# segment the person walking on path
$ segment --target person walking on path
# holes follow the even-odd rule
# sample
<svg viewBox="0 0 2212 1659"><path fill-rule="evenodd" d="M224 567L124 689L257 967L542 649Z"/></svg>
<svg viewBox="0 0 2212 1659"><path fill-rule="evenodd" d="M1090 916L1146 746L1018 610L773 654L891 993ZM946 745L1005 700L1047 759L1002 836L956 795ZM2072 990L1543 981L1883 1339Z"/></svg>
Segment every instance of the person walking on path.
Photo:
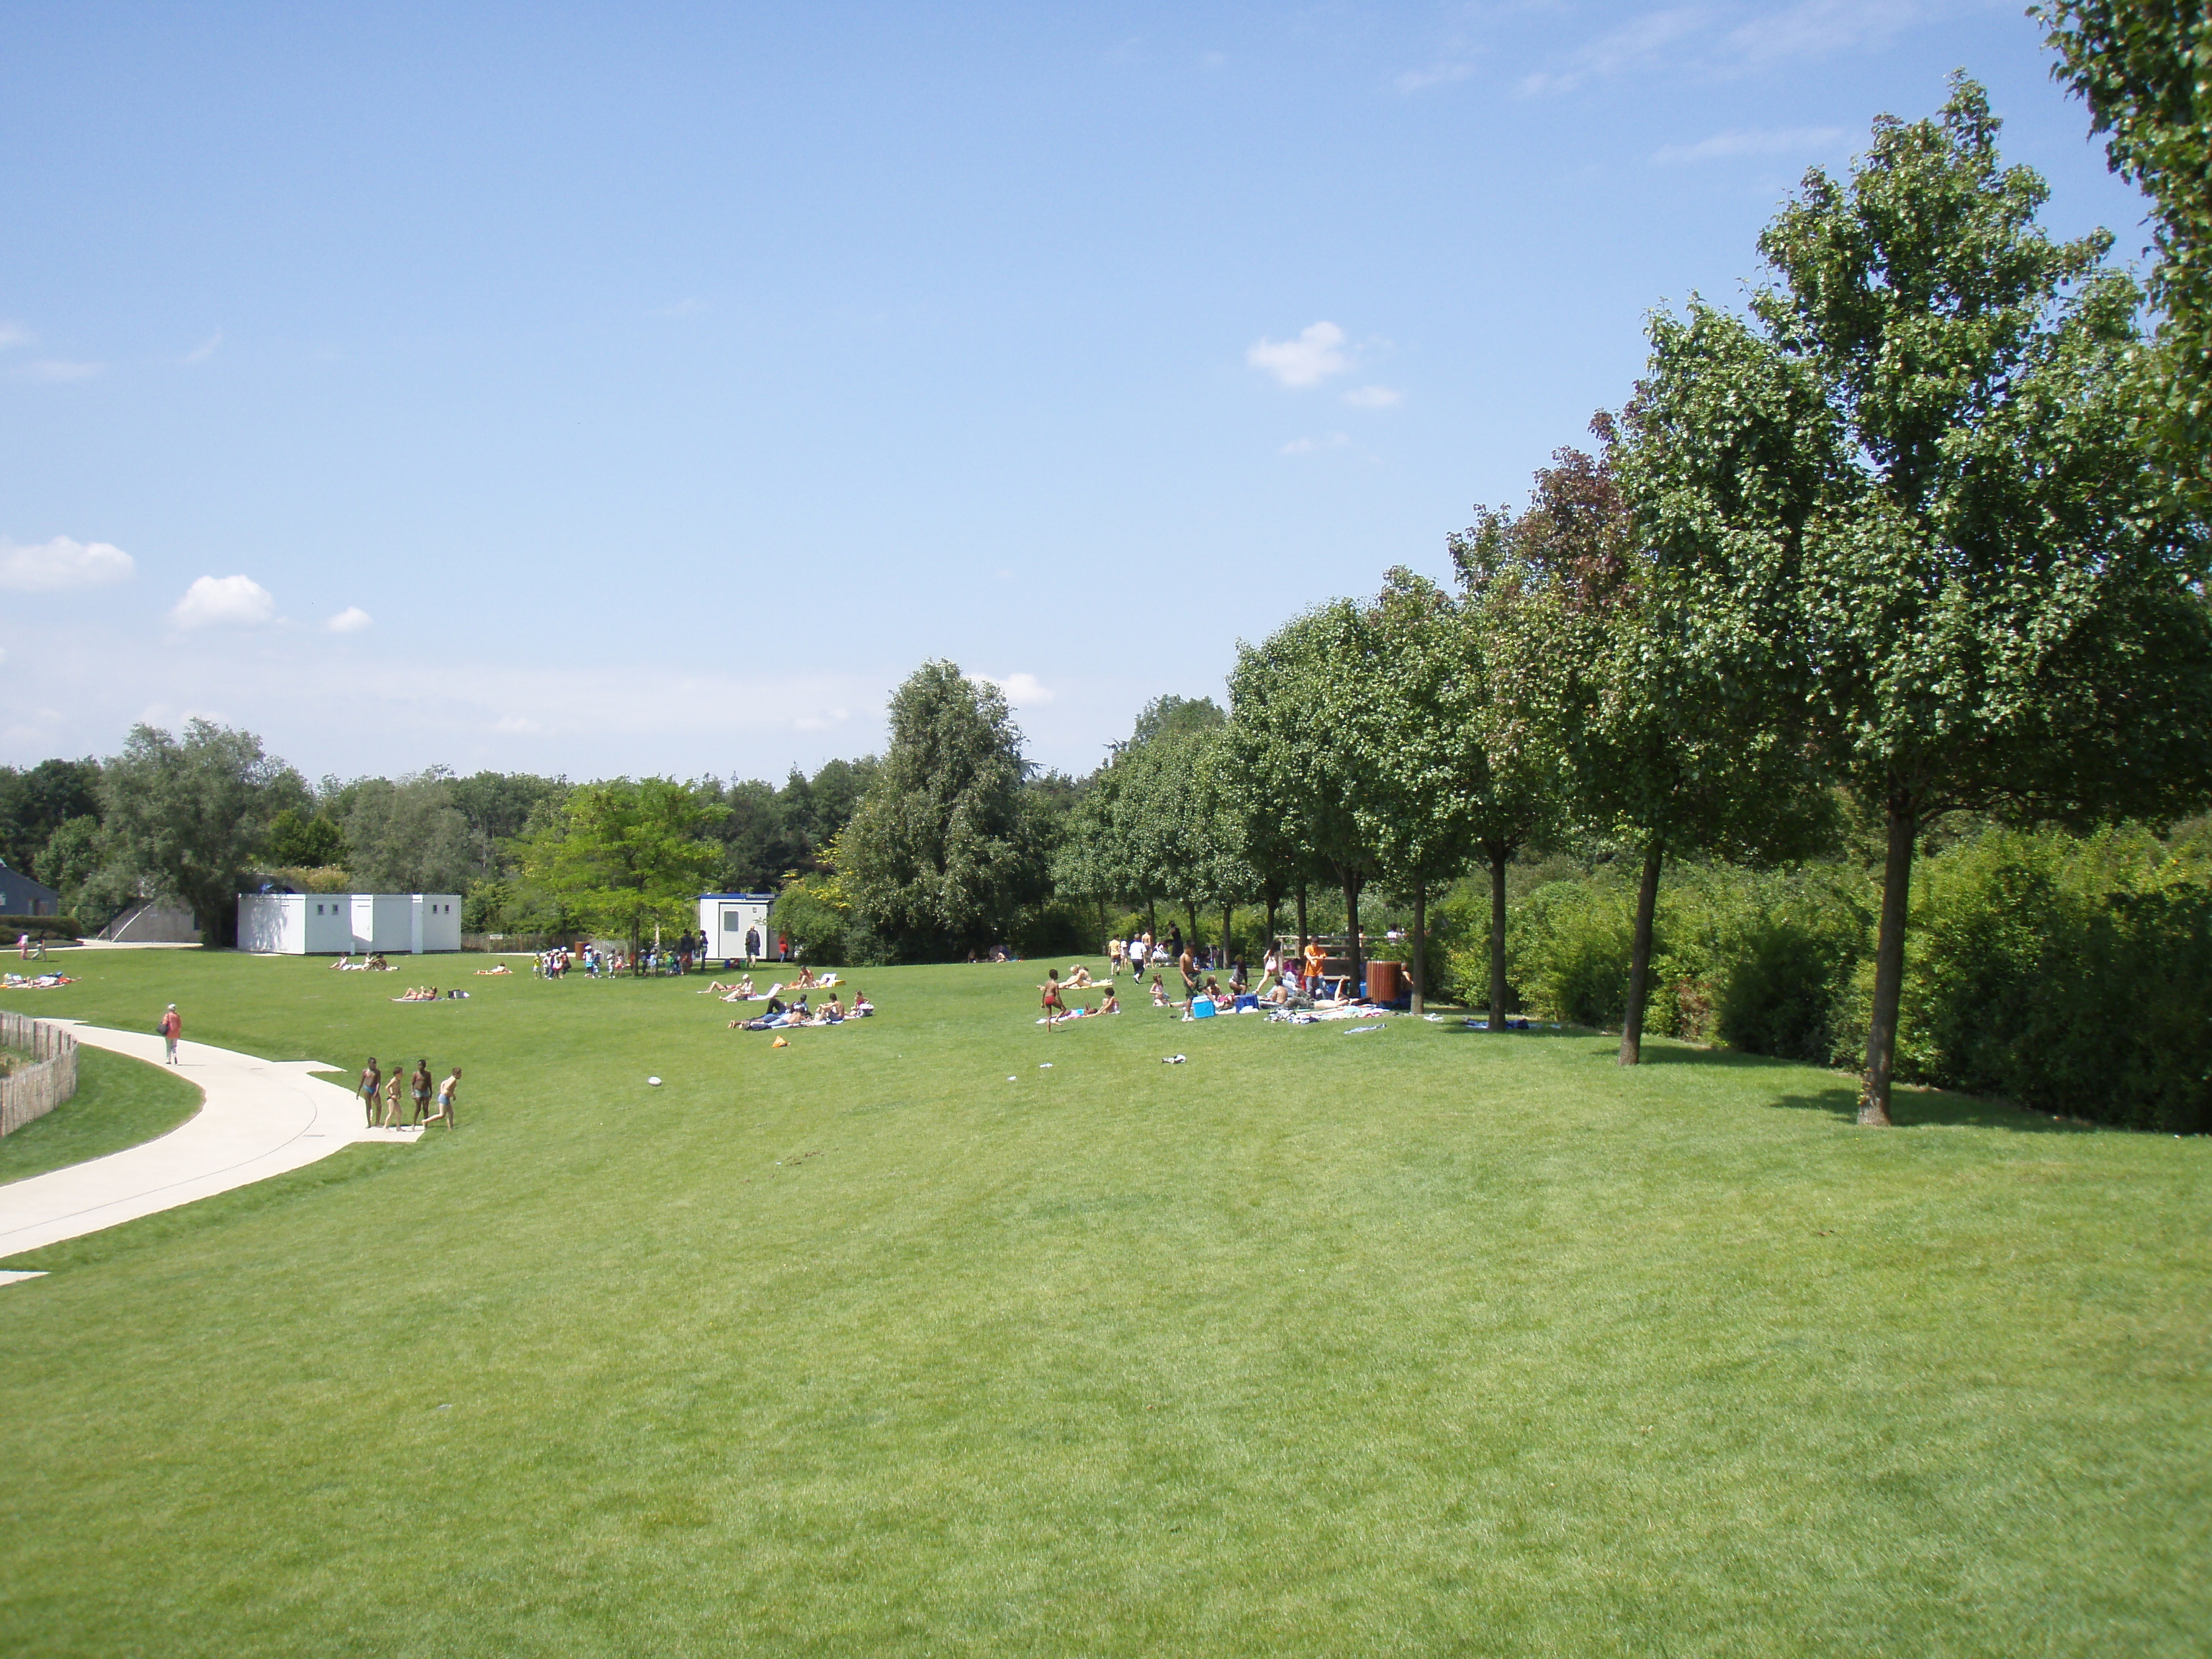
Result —
<svg viewBox="0 0 2212 1659"><path fill-rule="evenodd" d="M410 1080L412 1104L411 1125L418 1127L422 1124L428 1111L433 1089L433 1079L425 1057L418 1060L418 1064Z"/></svg>
<svg viewBox="0 0 2212 1659"><path fill-rule="evenodd" d="M461 1076L461 1069L458 1065L438 1089L435 1111L425 1123L444 1121L449 1130L455 1125L455 1105L458 1088Z"/></svg>
<svg viewBox="0 0 2212 1659"><path fill-rule="evenodd" d="M157 1028L166 1044L166 1064L178 1065L178 1047L182 1028L181 1019L174 1003L170 1003L162 1017Z"/></svg>
<svg viewBox="0 0 2212 1659"><path fill-rule="evenodd" d="M364 1102L367 1126L374 1127L377 1112L379 1094L382 1081L382 1074L376 1057L370 1055L358 1081L357 1092Z"/></svg>
<svg viewBox="0 0 2212 1659"><path fill-rule="evenodd" d="M380 1121L374 1127L392 1127L397 1125L404 1078L396 1067L386 1085Z"/></svg>

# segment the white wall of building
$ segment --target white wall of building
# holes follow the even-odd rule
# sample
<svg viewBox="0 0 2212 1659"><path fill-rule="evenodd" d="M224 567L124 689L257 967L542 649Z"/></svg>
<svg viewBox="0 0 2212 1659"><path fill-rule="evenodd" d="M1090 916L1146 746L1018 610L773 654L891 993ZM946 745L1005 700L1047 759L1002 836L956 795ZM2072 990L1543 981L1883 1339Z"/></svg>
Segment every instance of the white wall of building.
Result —
<svg viewBox="0 0 2212 1659"><path fill-rule="evenodd" d="M774 936L769 922L774 896L759 894L715 894L699 896L699 928L709 942L703 954L710 959L738 960L746 957L745 936L749 928L758 929L760 946L752 955L770 957L774 952Z"/></svg>
<svg viewBox="0 0 2212 1659"><path fill-rule="evenodd" d="M240 947L247 951L287 954L338 954L379 951L388 955L459 951L460 947L460 899L458 894L401 895L367 894L337 895L275 894L240 896Z"/></svg>

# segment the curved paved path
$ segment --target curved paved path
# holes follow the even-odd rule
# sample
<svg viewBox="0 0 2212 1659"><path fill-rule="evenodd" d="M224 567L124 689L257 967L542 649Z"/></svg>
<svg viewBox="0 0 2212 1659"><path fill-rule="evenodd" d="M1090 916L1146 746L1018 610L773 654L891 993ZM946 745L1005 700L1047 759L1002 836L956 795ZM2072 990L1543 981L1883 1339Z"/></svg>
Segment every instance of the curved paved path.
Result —
<svg viewBox="0 0 2212 1659"><path fill-rule="evenodd" d="M187 1040L180 1043L179 1073L204 1091L200 1111L170 1133L131 1148L0 1187L0 1260L98 1231L302 1167L360 1140L414 1143L416 1131L368 1128L360 1099L343 1087L309 1074L337 1069L307 1061L275 1062ZM70 1027L78 1042L159 1064L164 1060L161 1037L57 1021Z"/></svg>

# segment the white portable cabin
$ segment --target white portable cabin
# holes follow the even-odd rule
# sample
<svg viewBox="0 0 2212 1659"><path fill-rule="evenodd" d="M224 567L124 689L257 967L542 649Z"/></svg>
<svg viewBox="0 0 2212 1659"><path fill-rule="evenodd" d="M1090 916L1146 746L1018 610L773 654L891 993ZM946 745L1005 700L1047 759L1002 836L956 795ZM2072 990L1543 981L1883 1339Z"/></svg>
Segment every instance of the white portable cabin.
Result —
<svg viewBox="0 0 2212 1659"><path fill-rule="evenodd" d="M699 898L699 928L707 941L702 953L705 957L732 962L752 957L774 956L774 936L769 921L775 896L771 893L727 893L702 895ZM745 946L748 931L757 933L757 947L749 952Z"/></svg>
<svg viewBox="0 0 2212 1659"><path fill-rule="evenodd" d="M240 896L239 947L246 951L283 954L343 954L375 951L387 954L458 951L460 948L460 899L458 894L271 894Z"/></svg>

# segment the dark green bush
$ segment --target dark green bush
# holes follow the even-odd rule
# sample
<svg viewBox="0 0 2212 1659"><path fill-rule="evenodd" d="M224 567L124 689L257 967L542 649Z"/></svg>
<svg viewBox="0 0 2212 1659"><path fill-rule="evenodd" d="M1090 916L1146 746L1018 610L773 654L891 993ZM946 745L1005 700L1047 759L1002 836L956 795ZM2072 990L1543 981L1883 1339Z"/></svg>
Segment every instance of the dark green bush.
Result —
<svg viewBox="0 0 2212 1659"><path fill-rule="evenodd" d="M23 933L29 933L33 939L64 939L74 940L82 936L82 928L74 915L0 915L0 933L6 936L0 943L12 945Z"/></svg>
<svg viewBox="0 0 2212 1659"><path fill-rule="evenodd" d="M1917 937L1899 1051L1901 1074L2094 1121L2179 1133L2212 1132L2212 890L2194 862L2172 857L2142 830L2122 830L2087 838L1991 832L1934 860L1916 909Z"/></svg>

